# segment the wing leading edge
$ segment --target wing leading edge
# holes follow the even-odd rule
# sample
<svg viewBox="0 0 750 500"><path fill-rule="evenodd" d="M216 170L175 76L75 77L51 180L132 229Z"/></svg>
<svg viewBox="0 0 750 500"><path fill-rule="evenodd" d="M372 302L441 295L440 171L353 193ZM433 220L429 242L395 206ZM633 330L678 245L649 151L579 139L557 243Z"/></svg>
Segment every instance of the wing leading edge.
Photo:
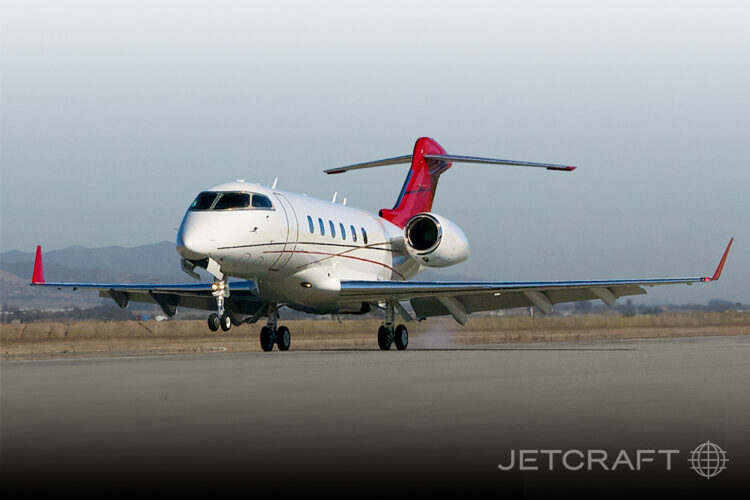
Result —
<svg viewBox="0 0 750 500"><path fill-rule="evenodd" d="M354 281L342 281L340 295L342 300L379 301L386 300L409 301L419 319L431 316L452 315L460 324L466 324L470 313L509 308L535 306L544 313L552 312L553 305L558 303L599 299L608 305L613 305L618 297L645 294L644 286L653 286L697 283L715 281L719 279L734 238L729 243L712 277L669 278L661 279L556 281L546 282L496 282L488 281L466 282Z"/></svg>

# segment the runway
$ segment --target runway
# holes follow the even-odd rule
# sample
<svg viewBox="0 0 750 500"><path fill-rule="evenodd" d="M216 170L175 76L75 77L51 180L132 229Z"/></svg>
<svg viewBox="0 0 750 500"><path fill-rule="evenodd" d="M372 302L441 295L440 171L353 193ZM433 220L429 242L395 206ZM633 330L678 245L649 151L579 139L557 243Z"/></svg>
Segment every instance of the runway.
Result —
<svg viewBox="0 0 750 500"><path fill-rule="evenodd" d="M482 346L440 350L287 352L15 361L2 362L2 483L9 487L90 487L116 484L122 487L246 487L251 490L344 487L440 489L485 489L532 494L552 487L623 486L630 488L661 486L666 477L672 487L717 489L741 486L750 459L750 335L635 341L599 341ZM667 474L655 464L641 471L593 472L501 472L497 467L513 449L572 449L677 449L675 468ZM688 468L689 451L707 440L720 444L731 461L721 476L706 481Z"/></svg>

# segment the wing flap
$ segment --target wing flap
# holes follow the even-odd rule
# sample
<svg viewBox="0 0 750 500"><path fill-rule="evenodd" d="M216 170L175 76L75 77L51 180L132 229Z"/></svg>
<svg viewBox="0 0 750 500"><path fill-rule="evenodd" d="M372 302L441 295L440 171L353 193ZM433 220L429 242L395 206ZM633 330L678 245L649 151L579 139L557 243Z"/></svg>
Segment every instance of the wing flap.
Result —
<svg viewBox="0 0 750 500"><path fill-rule="evenodd" d="M463 305L468 314L479 312L524 307L537 306L527 293L520 291L512 291L504 293L496 294L496 292L480 294L474 293L467 295L456 295L455 299ZM418 318L449 315L455 316L444 303L445 297L420 297L411 299L410 303ZM573 288L565 290L557 290L544 292L545 296L552 305L559 303L601 299L597 294L598 288ZM638 286L621 286L606 289L610 290L615 298L624 296L646 294L645 290Z"/></svg>
<svg viewBox="0 0 750 500"><path fill-rule="evenodd" d="M592 288L607 288L615 297L646 292L634 290L642 286L650 286L699 283L706 281L701 276L693 278L680 278L625 280L563 281L547 282L489 282L485 281L469 282L465 281L457 282L367 281L342 281L340 296L348 298L373 299L383 299L390 298L402 300L408 300L421 297L489 295L530 292L544 292L553 303L572 300L566 298L574 295L580 297L579 301L600 298L591 291Z"/></svg>

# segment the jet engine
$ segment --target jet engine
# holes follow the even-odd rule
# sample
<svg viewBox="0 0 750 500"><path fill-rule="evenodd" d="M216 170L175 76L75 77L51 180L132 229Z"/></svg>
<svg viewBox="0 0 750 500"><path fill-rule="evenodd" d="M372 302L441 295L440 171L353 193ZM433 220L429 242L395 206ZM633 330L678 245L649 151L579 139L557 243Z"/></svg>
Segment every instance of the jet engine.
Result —
<svg viewBox="0 0 750 500"><path fill-rule="evenodd" d="M419 261L421 265L429 267L445 267L457 264L464 261L469 257L470 249L468 241L464 233L456 224L444 217L433 213L419 213L411 218L404 227L404 236L406 249L410 256Z"/></svg>

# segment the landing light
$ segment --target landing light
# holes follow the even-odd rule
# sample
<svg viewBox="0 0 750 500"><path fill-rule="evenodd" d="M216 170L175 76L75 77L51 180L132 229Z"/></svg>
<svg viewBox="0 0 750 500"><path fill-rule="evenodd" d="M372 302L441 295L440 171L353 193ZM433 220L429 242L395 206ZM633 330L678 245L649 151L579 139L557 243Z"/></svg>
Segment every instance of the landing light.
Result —
<svg viewBox="0 0 750 500"><path fill-rule="evenodd" d="M301 282L300 285L301 287L306 288L310 288L312 287L311 283L307 282Z"/></svg>

